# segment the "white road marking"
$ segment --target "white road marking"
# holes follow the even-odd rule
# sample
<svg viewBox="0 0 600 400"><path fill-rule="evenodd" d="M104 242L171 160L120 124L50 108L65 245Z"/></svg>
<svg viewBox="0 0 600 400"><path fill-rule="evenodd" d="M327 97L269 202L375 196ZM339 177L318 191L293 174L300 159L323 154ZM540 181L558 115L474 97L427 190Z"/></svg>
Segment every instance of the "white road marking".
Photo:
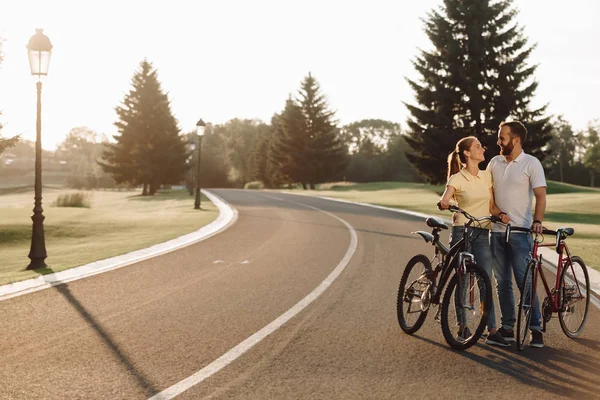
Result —
<svg viewBox="0 0 600 400"><path fill-rule="evenodd" d="M238 218L238 211L213 193L203 189L202 193L208 197L219 209L219 215L214 221L195 232L189 233L163 243L129 253L94 262L78 267L21 281L0 286L0 301L53 287L65 283L85 278L131 265L141 261L174 251L206 239L223 231L234 224Z"/></svg>
<svg viewBox="0 0 600 400"><path fill-rule="evenodd" d="M248 264L251 262L249 260L245 260L241 262L239 263L241 264Z"/></svg>
<svg viewBox="0 0 600 400"><path fill-rule="evenodd" d="M291 203L321 212L339 221L347 227L351 237L349 248L342 259L336 267L325 280L303 299L283 314L263 328L255 333L220 357L191 376L175 384L150 398L150 400L162 400L171 399L205 380L228 365L269 335L274 332L315 300L334 282L349 263L357 247L357 235L355 230L344 220L330 213L318 208L268 195L260 194L266 197Z"/></svg>
<svg viewBox="0 0 600 400"><path fill-rule="evenodd" d="M372 208L410 215L424 218L428 218L430 215L418 212L411 211L376 205L372 204L353 201L323 196L315 196L301 193L287 192L283 192L290 195L318 198L338 202L357 205ZM590 280L590 289L592 293L590 297L590 302L600 309L600 272L588 266L587 267ZM542 264L555 274L556 271L557 256L554 254L552 258L553 261L549 261L547 257ZM553 250L546 248L541 248L538 250L542 253L551 254ZM451 224L451 221L446 218L443 218L446 223Z"/></svg>
<svg viewBox="0 0 600 400"><path fill-rule="evenodd" d="M224 263L224 261L222 260L216 260L212 263L215 264Z"/></svg>

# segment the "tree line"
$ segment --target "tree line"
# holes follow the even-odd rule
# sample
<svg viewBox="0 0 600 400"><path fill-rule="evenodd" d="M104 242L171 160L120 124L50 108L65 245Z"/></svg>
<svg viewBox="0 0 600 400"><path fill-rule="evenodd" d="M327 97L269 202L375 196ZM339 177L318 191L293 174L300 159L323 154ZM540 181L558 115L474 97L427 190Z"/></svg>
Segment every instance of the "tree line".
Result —
<svg viewBox="0 0 600 400"><path fill-rule="evenodd" d="M527 64L535 45L529 45L522 28L516 21L517 13L511 0L445 0L441 6L429 12L424 21L424 29L431 43L431 48L420 50L413 63L420 79L407 80L413 91L416 104L405 104L409 112L407 139L414 153L407 156L427 180L434 183L444 183L446 178L446 157L460 138L471 135L476 136L487 149L486 161L498 154L496 142L499 123L508 120L520 120L528 127L529 135L523 149L542 161L549 178L572 183L594 185L594 177L600 170L598 135L598 122L590 123L586 131L576 133L562 116L554 117L546 113L546 106L535 108L530 105L538 84L534 76L537 66Z"/></svg>
<svg viewBox="0 0 600 400"><path fill-rule="evenodd" d="M532 108L531 103L538 84L535 78L536 65L528 65L528 59L535 46L530 44L516 20L517 14L511 0L445 0L442 5L428 13L424 21L424 29L431 42L431 48L419 50L413 62L420 78L408 81L414 95L415 103L404 103L410 114L405 131L397 123L376 119L366 119L341 126L314 76L310 72L301 80L299 89L282 102L281 110L274 113L269 122L235 118L223 124L208 124L202 143L201 183L202 187L242 187L251 182L268 189L297 184L306 189L314 189L319 183L343 180L355 182L383 181L444 182L446 174L445 158L459 138L475 134L488 149L486 160L497 154L497 126L504 120L517 119L525 123L530 133L524 149L541 160L550 179L577 184L595 186L595 174L600 173L599 122L591 122L586 130L576 133L564 117L547 115L546 106ZM109 141L83 127L72 130L54 154L68 165L71 184L85 186L114 185L141 187L143 195L153 195L161 186L185 183L190 189L195 183L196 138L193 132L182 132L171 110L168 97L161 87L157 71L148 60L143 60L132 78L130 90L115 109L117 134ZM17 138L0 139L0 152L16 143Z"/></svg>

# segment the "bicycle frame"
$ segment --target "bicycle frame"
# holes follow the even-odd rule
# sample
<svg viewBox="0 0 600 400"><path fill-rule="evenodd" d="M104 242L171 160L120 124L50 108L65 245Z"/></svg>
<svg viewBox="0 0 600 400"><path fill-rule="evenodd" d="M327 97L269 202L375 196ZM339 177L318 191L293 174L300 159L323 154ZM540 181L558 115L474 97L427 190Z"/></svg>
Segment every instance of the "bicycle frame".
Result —
<svg viewBox="0 0 600 400"><path fill-rule="evenodd" d="M464 236L449 249L440 242L439 233L439 229L434 229L433 239L432 243L435 248L435 258L438 258L441 253L442 257L440 261L442 266L439 270L439 265L431 272L432 274L430 278L432 282L436 282L438 274L441 272L441 276L439 282L435 285L435 289L432 295L431 303L439 305L442 293L442 289L445 287L451 276L453 269L451 266L455 260L458 262L457 268L462 264L461 254L466 253L466 246L464 246L468 238L468 223L465 227ZM467 253L472 259L474 258L471 254Z"/></svg>
<svg viewBox="0 0 600 400"><path fill-rule="evenodd" d="M561 275L564 268L572 267L572 264L570 252L564 240L560 238L557 239L557 244L549 243L545 244L540 242L535 238L531 254L536 263L536 266L533 281L534 295L536 291L538 281L538 274L540 275L547 295L552 301L552 310L554 313L559 312L561 308L559 292L560 280ZM542 264L542 258L540 254L538 254L539 247L555 247L559 255L554 290L554 294L549 286L543 271ZM579 294L582 295L580 285L576 285ZM566 257L563 256L566 252Z"/></svg>

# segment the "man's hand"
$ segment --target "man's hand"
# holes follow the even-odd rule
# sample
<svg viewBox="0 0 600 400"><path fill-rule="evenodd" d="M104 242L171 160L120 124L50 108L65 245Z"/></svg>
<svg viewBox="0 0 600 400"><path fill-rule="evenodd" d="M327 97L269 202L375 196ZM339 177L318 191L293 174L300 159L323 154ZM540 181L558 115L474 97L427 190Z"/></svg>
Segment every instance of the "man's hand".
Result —
<svg viewBox="0 0 600 400"><path fill-rule="evenodd" d="M536 233L542 233L543 227L541 222L536 220L537 221L534 221L531 229Z"/></svg>
<svg viewBox="0 0 600 400"><path fill-rule="evenodd" d="M511 221L510 217L505 213L502 213L500 218L501 218L502 223L507 224Z"/></svg>

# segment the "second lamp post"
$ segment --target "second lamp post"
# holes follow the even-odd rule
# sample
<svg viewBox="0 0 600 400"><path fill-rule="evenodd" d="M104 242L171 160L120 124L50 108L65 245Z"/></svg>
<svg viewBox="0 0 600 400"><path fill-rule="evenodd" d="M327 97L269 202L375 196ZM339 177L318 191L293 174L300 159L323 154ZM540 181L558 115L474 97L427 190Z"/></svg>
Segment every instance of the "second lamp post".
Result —
<svg viewBox="0 0 600 400"><path fill-rule="evenodd" d="M201 118L196 125L196 133L198 137L198 152L197 159L196 188L194 209L201 209L201 197L200 174L201 150L202 135L203 136L206 124Z"/></svg>

